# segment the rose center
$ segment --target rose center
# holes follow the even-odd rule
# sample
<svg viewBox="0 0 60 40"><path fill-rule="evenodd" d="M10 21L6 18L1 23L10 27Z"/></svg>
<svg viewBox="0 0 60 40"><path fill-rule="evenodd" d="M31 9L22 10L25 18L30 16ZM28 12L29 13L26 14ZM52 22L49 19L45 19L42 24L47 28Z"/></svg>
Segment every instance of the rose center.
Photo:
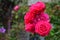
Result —
<svg viewBox="0 0 60 40"><path fill-rule="evenodd" d="M40 28L40 29L42 32L47 30L46 26L45 25L41 25Z"/></svg>

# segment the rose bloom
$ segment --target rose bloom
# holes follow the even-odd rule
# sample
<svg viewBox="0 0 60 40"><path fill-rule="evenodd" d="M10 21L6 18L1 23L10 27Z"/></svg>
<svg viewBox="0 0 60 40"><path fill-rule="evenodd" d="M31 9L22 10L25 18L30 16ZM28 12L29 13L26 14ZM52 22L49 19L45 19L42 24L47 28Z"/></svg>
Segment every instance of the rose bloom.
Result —
<svg viewBox="0 0 60 40"><path fill-rule="evenodd" d="M46 7L44 3L42 2L37 2L36 4L32 4L29 10L30 11L35 13L39 12L44 11Z"/></svg>
<svg viewBox="0 0 60 40"><path fill-rule="evenodd" d="M48 14L43 12L42 14L41 12L40 19L40 20L47 21L45 22L50 22L50 18Z"/></svg>
<svg viewBox="0 0 60 40"><path fill-rule="evenodd" d="M42 20L43 21L50 22L50 18L48 14L43 12L40 14L35 15L34 22L36 23Z"/></svg>
<svg viewBox="0 0 60 40"><path fill-rule="evenodd" d="M47 36L49 33L51 29L51 24L45 21L41 21L37 23L35 27L35 32L41 36Z"/></svg>
<svg viewBox="0 0 60 40"><path fill-rule="evenodd" d="M18 11L20 7L19 5L16 5L14 8L15 11Z"/></svg>
<svg viewBox="0 0 60 40"><path fill-rule="evenodd" d="M29 24L31 23L25 25L25 30L28 32L34 33L35 32L35 28L34 24Z"/></svg>
<svg viewBox="0 0 60 40"><path fill-rule="evenodd" d="M34 14L32 14L29 12L28 11L24 17L24 20L25 24L32 23L34 18Z"/></svg>

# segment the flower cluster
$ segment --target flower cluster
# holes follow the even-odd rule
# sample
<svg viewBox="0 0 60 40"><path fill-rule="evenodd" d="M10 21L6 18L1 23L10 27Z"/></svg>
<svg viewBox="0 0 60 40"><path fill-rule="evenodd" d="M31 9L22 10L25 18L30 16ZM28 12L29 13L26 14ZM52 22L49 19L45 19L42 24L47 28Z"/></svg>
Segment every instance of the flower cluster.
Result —
<svg viewBox="0 0 60 40"><path fill-rule="evenodd" d="M29 10L24 17L25 29L27 32L36 33L40 35L41 36L47 36L49 33L51 29L50 19L48 14L44 12L44 11L46 7L44 3L42 2L38 2L35 4L31 5L31 8L30 6Z"/></svg>

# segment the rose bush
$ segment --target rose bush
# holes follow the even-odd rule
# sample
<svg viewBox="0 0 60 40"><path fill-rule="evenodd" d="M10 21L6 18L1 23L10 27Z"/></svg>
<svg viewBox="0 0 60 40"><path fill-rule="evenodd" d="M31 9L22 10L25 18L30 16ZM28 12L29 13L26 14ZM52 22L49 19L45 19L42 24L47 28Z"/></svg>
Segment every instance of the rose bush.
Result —
<svg viewBox="0 0 60 40"><path fill-rule="evenodd" d="M37 3L32 5L29 10L24 17L25 27L25 29L27 32L36 33L42 36L47 36L49 33L51 29L51 24L48 22L50 22L50 18L48 14L44 12L45 8L45 4L42 2L37 2Z"/></svg>

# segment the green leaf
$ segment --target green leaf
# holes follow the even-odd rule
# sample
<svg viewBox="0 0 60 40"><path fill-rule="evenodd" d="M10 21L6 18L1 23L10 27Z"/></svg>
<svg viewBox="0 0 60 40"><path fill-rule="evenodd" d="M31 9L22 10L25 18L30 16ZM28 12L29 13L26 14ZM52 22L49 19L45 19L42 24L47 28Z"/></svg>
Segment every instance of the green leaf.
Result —
<svg viewBox="0 0 60 40"><path fill-rule="evenodd" d="M54 34L54 30L51 30L50 35L53 36Z"/></svg>
<svg viewBox="0 0 60 40"><path fill-rule="evenodd" d="M18 16L18 15L16 15L15 17L17 20Z"/></svg>

